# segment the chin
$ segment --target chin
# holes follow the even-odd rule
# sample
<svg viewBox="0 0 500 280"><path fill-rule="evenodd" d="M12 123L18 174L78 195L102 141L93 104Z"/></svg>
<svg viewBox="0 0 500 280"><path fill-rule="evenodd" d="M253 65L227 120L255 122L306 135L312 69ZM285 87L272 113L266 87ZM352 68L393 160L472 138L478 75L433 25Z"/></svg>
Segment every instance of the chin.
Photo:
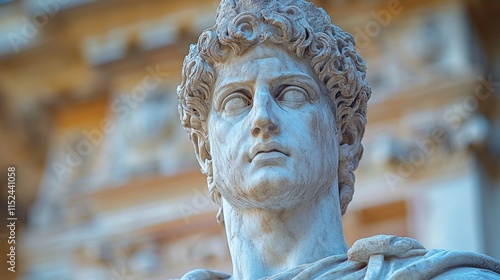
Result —
<svg viewBox="0 0 500 280"><path fill-rule="evenodd" d="M296 174L289 174L285 172L277 172L273 174L266 173L266 174L253 173L253 175L246 178L246 184L242 184L229 192L224 187L220 190L223 197L236 209L259 209L276 210L276 211L294 208L304 202L313 201L320 191L315 187L319 185L311 185L311 181L307 182L307 179L301 182Z"/></svg>

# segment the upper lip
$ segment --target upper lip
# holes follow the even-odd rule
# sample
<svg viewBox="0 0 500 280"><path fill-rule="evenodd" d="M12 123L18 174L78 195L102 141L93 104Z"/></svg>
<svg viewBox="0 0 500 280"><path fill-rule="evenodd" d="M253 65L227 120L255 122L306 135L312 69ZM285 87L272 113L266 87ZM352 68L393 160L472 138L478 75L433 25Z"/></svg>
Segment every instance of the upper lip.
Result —
<svg viewBox="0 0 500 280"><path fill-rule="evenodd" d="M266 143L258 143L251 148L250 153L250 160L253 160L255 156L256 156L260 153L279 152L287 156L289 156L285 149L280 143L276 142L268 142Z"/></svg>

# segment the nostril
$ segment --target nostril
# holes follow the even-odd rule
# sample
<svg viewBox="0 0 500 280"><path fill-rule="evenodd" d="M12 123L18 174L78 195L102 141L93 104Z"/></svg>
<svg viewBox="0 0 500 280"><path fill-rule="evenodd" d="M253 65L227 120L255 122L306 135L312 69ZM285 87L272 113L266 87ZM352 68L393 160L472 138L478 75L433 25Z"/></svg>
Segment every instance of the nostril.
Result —
<svg viewBox="0 0 500 280"><path fill-rule="evenodd" d="M258 135L260 132L260 128L257 127L253 129L252 132L253 135Z"/></svg>
<svg viewBox="0 0 500 280"><path fill-rule="evenodd" d="M277 128L277 126L275 125L269 125L268 127L269 131L275 131Z"/></svg>

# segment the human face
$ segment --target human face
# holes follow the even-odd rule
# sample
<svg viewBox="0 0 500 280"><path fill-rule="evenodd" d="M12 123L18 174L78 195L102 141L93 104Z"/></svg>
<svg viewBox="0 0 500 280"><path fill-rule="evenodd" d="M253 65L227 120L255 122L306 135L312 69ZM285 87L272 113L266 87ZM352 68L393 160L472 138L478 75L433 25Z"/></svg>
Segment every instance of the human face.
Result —
<svg viewBox="0 0 500 280"><path fill-rule="evenodd" d="M213 168L214 181L224 199L234 208L239 209L258 208L276 210L287 209L298 205L302 202L311 201L333 186L336 181L338 158L338 148L334 115L324 94L323 88L312 73L308 65L279 48L259 45L239 56L230 58L227 62L216 66L217 78L215 83L208 129Z"/></svg>

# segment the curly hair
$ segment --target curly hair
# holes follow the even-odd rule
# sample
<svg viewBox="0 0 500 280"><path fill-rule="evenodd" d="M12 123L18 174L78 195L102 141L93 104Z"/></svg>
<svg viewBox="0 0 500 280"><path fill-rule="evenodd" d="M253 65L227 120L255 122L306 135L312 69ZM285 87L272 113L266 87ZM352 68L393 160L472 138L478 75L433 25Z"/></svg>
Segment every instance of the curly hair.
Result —
<svg viewBox="0 0 500 280"><path fill-rule="evenodd" d="M182 73L182 81L177 90L179 101L178 107L181 121L196 149L198 141L205 142L204 151L197 151L206 155L205 168L202 164L202 171L207 177L210 196L221 207L221 196L213 181L210 151L208 140L207 120L210 110L213 86L217 76L214 65L224 63L228 57L239 55L258 43L269 42L283 48L302 60L307 61L320 82L325 85L335 117L339 145L348 147L349 153L340 153L338 170L340 207L343 215L354 194L354 171L357 167L363 151L361 143L366 123L366 106L371 94L371 89L366 81L366 63L356 51L353 37L333 24L324 10L316 7L311 3L299 0L223 0L218 8L216 24L202 33L196 45L191 45L183 64ZM217 216L219 223L223 224L222 207Z"/></svg>

